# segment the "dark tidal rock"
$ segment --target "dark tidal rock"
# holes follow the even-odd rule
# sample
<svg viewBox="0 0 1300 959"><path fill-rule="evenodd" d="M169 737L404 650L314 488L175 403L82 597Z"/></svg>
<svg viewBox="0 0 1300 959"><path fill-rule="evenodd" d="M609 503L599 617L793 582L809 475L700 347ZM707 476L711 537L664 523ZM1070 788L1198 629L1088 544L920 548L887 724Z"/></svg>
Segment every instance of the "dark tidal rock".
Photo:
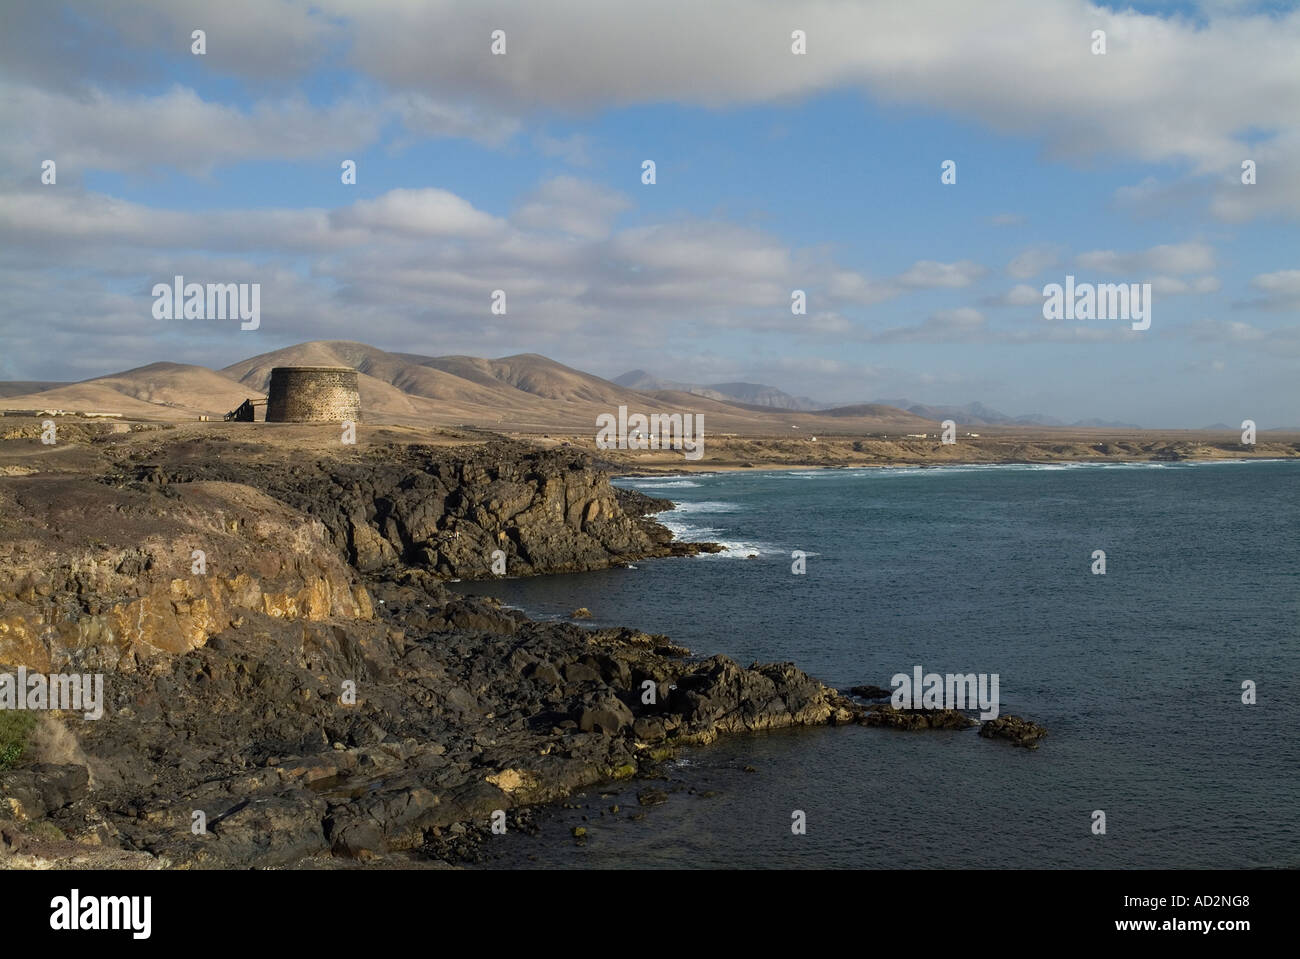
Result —
<svg viewBox="0 0 1300 959"><path fill-rule="evenodd" d="M924 709L895 709L892 705L881 704L868 707L859 721L864 725L885 727L903 730L962 730L978 724L961 711L949 709L928 710Z"/></svg>
<svg viewBox="0 0 1300 959"><path fill-rule="evenodd" d="M1030 749L1038 749L1039 741L1047 735L1047 730L1041 726L1017 716L1008 714L983 723L979 735L986 738L998 738L1010 741L1013 745Z"/></svg>

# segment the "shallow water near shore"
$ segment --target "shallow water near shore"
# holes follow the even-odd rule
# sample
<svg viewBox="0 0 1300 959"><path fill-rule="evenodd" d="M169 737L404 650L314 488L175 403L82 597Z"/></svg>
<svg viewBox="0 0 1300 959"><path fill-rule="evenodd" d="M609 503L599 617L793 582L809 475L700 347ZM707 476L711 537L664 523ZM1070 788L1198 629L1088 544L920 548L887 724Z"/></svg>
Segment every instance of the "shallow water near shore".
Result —
<svg viewBox="0 0 1300 959"><path fill-rule="evenodd" d="M460 591L492 595L539 618L560 618L585 605L598 626L625 625L667 634L699 655L725 653L741 662L789 660L831 686L888 685L892 674L912 671L998 673L1001 709L1046 725L1050 735L1034 753L967 732L905 732L857 727L794 730L725 739L665 765L666 782L637 781L584 791L579 810L553 807L541 813L539 836L503 836L493 850L495 866L601 867L1300 867L1300 827L1295 823L1300 772L1300 462L1266 462L1001 466L754 472L618 480L618 484L673 499L680 507L659 517L681 537L727 543L722 555L638 561L633 569L456 585ZM667 803L641 808L635 794L651 786L669 791ZM1243 680L1258 684L1258 705L1241 704ZM807 813L807 835L791 834L792 811ZM791 574L793 550L807 553L807 574ZM1106 551L1106 576L1089 572L1097 548ZM1092 834L1093 810L1106 814L1106 835ZM580 845L569 834L579 824L589 831Z"/></svg>

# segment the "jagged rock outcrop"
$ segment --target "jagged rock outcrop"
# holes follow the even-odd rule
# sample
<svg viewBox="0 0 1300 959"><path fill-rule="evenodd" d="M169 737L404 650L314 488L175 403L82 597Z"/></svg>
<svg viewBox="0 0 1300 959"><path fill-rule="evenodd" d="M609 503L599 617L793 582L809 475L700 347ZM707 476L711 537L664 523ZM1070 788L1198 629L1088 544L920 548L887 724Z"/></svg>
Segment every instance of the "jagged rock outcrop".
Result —
<svg viewBox="0 0 1300 959"><path fill-rule="evenodd" d="M649 556L688 555L713 545L677 543L663 527L643 519L646 512L671 503L614 489L585 453L562 449L546 451L498 440L478 447L454 449L395 445L368 449L352 456L277 463L273 468L229 458L220 462L168 458L165 450L148 457L152 462L123 461L121 476L175 484L201 480L223 480L251 485L321 521L352 564L364 574L403 565L421 567L447 578L476 579L493 577L494 551L502 552L507 577L590 570Z"/></svg>
<svg viewBox="0 0 1300 959"><path fill-rule="evenodd" d="M494 810L561 798L581 786L650 770L679 746L710 742L723 733L853 720L857 707L786 663L743 669L723 656L695 662L665 639L630 630L584 630L566 623L540 624L481 599L458 600L460 611L476 613L489 628L463 629L432 608L412 633L403 628L430 596L400 584L376 583L376 621L341 626L307 621L293 623L255 614L198 648L156 662L150 672L113 673L106 715L96 723L67 718L97 784L90 794L54 810L28 803L68 836L107 826L103 843L195 867L288 865L318 853L364 858L394 850L422 848L436 829L485 823ZM190 831L196 810L206 817L208 832L196 836ZM647 680L656 691L654 704L642 701ZM355 683L355 703L345 703L346 681Z"/></svg>
<svg viewBox="0 0 1300 959"><path fill-rule="evenodd" d="M980 737L1006 739L1016 746L1032 749L1038 749L1041 739L1047 735L1046 728L1017 716L1008 714L983 723L979 733Z"/></svg>
<svg viewBox="0 0 1300 959"><path fill-rule="evenodd" d="M960 710L950 709L898 709L888 704L876 704L868 707L861 715L859 720L863 725L880 726L902 730L948 729L953 730L967 729L978 724Z"/></svg>
<svg viewBox="0 0 1300 959"><path fill-rule="evenodd" d="M58 764L38 763L25 768L0 772L0 811L19 821L37 820L63 809L86 797L88 793L89 775L86 767L78 764Z"/></svg>
<svg viewBox="0 0 1300 959"><path fill-rule="evenodd" d="M0 483L0 664L45 672L75 670L133 670L161 656L194 650L253 610L283 620L367 619L373 614L369 597L354 573L330 547L325 527L247 486L210 482L161 487L138 484L116 487L75 477L15 477Z"/></svg>
<svg viewBox="0 0 1300 959"><path fill-rule="evenodd" d="M578 456L543 454L493 444L475 451L413 449L294 462L283 456L210 455L193 443L169 446L166 437L139 456L125 446L110 476L71 475L0 478L0 668L102 671L106 676L103 718L40 713L37 743L20 767L0 775L0 854L19 864L84 862L86 847L122 855L89 857L97 864L266 867L332 855L363 859L397 849L447 855L448 836L462 842L495 811L558 798L584 785L652 770L679 746L709 742L722 733L852 720L860 708L786 663L744 669L721 656L697 662L666 638L624 629L588 630L569 623L537 623L490 600L453 595L441 583L451 573L481 572L481 550L497 543L525 570L577 569L672 552L641 514L654 504L618 494ZM205 571L194 573L194 550L204 552Z"/></svg>

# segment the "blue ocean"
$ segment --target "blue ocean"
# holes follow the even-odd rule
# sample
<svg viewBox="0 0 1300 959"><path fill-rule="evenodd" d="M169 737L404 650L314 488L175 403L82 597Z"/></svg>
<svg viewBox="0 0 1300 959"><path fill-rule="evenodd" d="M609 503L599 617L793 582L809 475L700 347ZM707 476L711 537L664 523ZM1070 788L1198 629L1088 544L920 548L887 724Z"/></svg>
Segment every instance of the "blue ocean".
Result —
<svg viewBox="0 0 1300 959"><path fill-rule="evenodd" d="M859 727L809 729L736 737L687 752L666 766L668 802L639 807L637 782L588 793L542 815L542 833L501 842L497 866L818 868L1031 867L1300 867L1300 461L1020 465L742 472L616 480L678 504L659 518L682 538L723 542L723 554L646 561L601 572L460 585L464 591L492 595L539 618L563 618L579 605L591 609L595 626L627 625L668 635L697 654L723 653L741 662L791 661L831 686L880 685L921 665L926 672L998 674L1001 712L1029 718L1050 730L1037 752L966 732L907 732ZM794 550L805 553L806 573L792 573ZM1243 683L1254 683L1255 704L1243 704ZM576 823L588 829L581 845L568 837ZM1096 550L1105 552L1106 572L1093 573ZM790 829L797 810L805 815L805 834Z"/></svg>

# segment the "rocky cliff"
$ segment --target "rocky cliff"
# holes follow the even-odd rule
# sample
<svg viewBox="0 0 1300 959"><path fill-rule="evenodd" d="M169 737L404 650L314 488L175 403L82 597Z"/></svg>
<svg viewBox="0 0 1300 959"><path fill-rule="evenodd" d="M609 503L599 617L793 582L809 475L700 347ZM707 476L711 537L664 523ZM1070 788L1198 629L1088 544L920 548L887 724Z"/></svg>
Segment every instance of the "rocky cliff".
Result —
<svg viewBox="0 0 1300 959"><path fill-rule="evenodd" d="M330 543L325 527L250 487L209 481L162 488L135 483L115 487L79 477L14 477L0 483L0 664L47 672L133 670L150 665L156 658L198 648L254 611L274 619L324 621L369 620L373 608L366 590Z"/></svg>
<svg viewBox="0 0 1300 959"><path fill-rule="evenodd" d="M676 748L732 732L856 720L862 708L787 664L743 668L722 657L698 661L662 636L531 621L492 602L450 594L442 579L491 575L492 550L505 553L508 576L581 569L691 551L642 514L655 503L615 491L582 455L495 442L468 448L381 446L306 455L269 444L156 436L124 438L64 459L76 468L0 478L0 670L102 672L106 690L103 719L41 711L19 744L22 754L0 776L0 861L19 866L267 866L404 854L429 862L467 855L495 810L508 811L515 828L527 822L526 806L601 780L649 774Z"/></svg>
<svg viewBox="0 0 1300 959"><path fill-rule="evenodd" d="M673 543L666 530L642 517L650 499L613 488L585 454L563 450L541 451L510 442L498 441L453 452L425 447L394 444L364 449L353 456L251 463L238 457L204 461L169 455L167 450L139 453L120 464L118 479L172 484L215 480L250 485L322 522L351 564L364 574L402 566L423 568L442 576L469 579L492 577L493 551L502 551L507 576L588 570L647 556L691 554L708 544Z"/></svg>

